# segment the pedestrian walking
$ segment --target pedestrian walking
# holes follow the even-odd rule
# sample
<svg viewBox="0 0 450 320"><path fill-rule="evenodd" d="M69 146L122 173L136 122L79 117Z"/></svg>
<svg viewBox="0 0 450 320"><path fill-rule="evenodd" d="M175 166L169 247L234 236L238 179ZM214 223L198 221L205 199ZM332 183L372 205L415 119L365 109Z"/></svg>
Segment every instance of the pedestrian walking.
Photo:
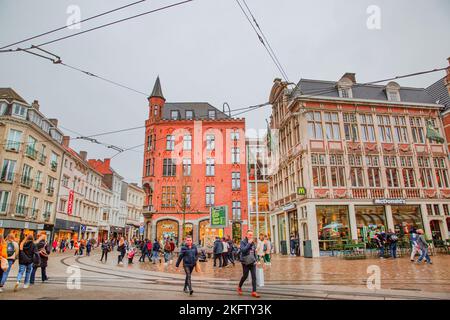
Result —
<svg viewBox="0 0 450 320"><path fill-rule="evenodd" d="M415 257L418 252L419 256L421 255L421 251L418 242L419 235L417 233L416 229L413 228L410 233L410 240L411 250L410 261L413 262L415 261Z"/></svg>
<svg viewBox="0 0 450 320"><path fill-rule="evenodd" d="M227 237L228 251L227 258L230 263L234 266L235 264L233 254L234 254L233 251L234 249L233 242L230 236Z"/></svg>
<svg viewBox="0 0 450 320"><path fill-rule="evenodd" d="M191 275L193 270L198 260L198 252L196 246L192 243L192 239L190 236L186 236L185 245L181 247L180 253L177 260L176 264L176 268L178 268L181 261L183 261L183 267L186 275L184 287L183 291L192 295L194 291L192 290Z"/></svg>
<svg viewBox="0 0 450 320"><path fill-rule="evenodd" d="M107 262L107 258L108 254L111 250L111 247L109 241L106 239L105 238L101 245L102 255L100 261L103 262L103 258L105 258L105 263Z"/></svg>
<svg viewBox="0 0 450 320"><path fill-rule="evenodd" d="M134 248L133 248L129 251L128 256L128 264L133 264L133 259L135 255L137 250Z"/></svg>
<svg viewBox="0 0 450 320"><path fill-rule="evenodd" d="M66 243L65 239L63 239L60 241L59 248L59 253L65 252L65 247Z"/></svg>
<svg viewBox="0 0 450 320"><path fill-rule="evenodd" d="M250 271L251 274L252 290L251 296L258 298L261 296L256 292L256 266L258 262L256 254L256 247L255 242L253 238L253 231L248 230L245 238L241 241L240 246L240 252L241 256L240 260L242 264L243 270L243 274L240 280L239 285L237 291L239 295L243 294L242 290L242 286L247 279Z"/></svg>
<svg viewBox="0 0 450 320"><path fill-rule="evenodd" d="M385 241L382 233L378 232L375 235L375 239L374 237L377 246L379 250L379 258L383 259L384 257Z"/></svg>
<svg viewBox="0 0 450 320"><path fill-rule="evenodd" d="M166 265L168 265L170 258L171 251L171 247L169 238L168 237L165 241L164 248L164 261Z"/></svg>
<svg viewBox="0 0 450 320"><path fill-rule="evenodd" d="M218 258L219 261L219 268L223 267L222 266L222 258L223 246L222 242L219 237L216 237L216 240L215 240L213 249L214 261L213 267L216 267L216 262Z"/></svg>
<svg viewBox="0 0 450 320"><path fill-rule="evenodd" d="M391 258L392 256L395 260L397 257L397 249L398 237L396 233L390 229L389 228L387 236L387 240L389 244L390 254L391 252Z"/></svg>
<svg viewBox="0 0 450 320"><path fill-rule="evenodd" d="M86 246L86 255L89 256L90 256L91 251L92 249L92 245L91 240L88 240Z"/></svg>
<svg viewBox="0 0 450 320"><path fill-rule="evenodd" d="M13 291L17 291L23 276L25 275L24 284L24 289L28 288L30 283L30 279L31 275L33 262L37 262L36 260L36 256L39 256L34 241L33 235L29 234L21 243L19 247L19 269L15 286Z"/></svg>
<svg viewBox="0 0 450 320"><path fill-rule="evenodd" d="M78 241L75 241L74 243L74 247L75 251L74 252L74 256L78 255L79 253L79 251L80 245Z"/></svg>
<svg viewBox="0 0 450 320"><path fill-rule="evenodd" d="M119 252L118 259L118 264L123 264L123 259L126 253L126 249L125 242L123 237L120 237L118 244L118 246L117 251Z"/></svg>
<svg viewBox="0 0 450 320"><path fill-rule="evenodd" d="M70 244L70 249L72 250L74 247L74 243L75 243L74 239L71 239Z"/></svg>
<svg viewBox="0 0 450 320"><path fill-rule="evenodd" d="M170 242L170 250L169 263L172 264L173 260L173 254L175 250L176 246L174 241L171 237L169 244Z"/></svg>
<svg viewBox="0 0 450 320"><path fill-rule="evenodd" d="M258 240L257 238L256 249L256 255L259 262L264 256L264 234L260 233L259 236Z"/></svg>
<svg viewBox="0 0 450 320"><path fill-rule="evenodd" d="M86 245L86 241L83 239L81 239L79 246L79 255L83 256L82 255Z"/></svg>
<svg viewBox="0 0 450 320"><path fill-rule="evenodd" d="M53 242L52 243L52 252L56 252L57 251L58 243L57 239L55 238Z"/></svg>
<svg viewBox="0 0 450 320"><path fill-rule="evenodd" d="M7 251L7 244L5 240L4 239L3 234L0 234L0 279L2 279L4 274L8 269L8 263L7 256L8 258ZM0 292L3 292L3 290L0 286Z"/></svg>
<svg viewBox="0 0 450 320"><path fill-rule="evenodd" d="M40 259L38 259L37 263L33 263L33 267L30 278L30 284L33 285L35 281L35 276L36 272L39 267L41 268L41 281L44 282L48 280L49 279L47 276L46 270L48 263L48 258L50 253L51 253L49 245L47 241L46 240L46 235L42 234L35 243Z"/></svg>
<svg viewBox="0 0 450 320"><path fill-rule="evenodd" d="M267 235L265 235L264 238L264 243L263 247L264 255L264 261L265 265L271 265L271 257L272 245Z"/></svg>
<svg viewBox="0 0 450 320"><path fill-rule="evenodd" d="M291 256L295 256L295 252L296 240L294 234L291 234L290 237L290 254Z"/></svg>
<svg viewBox="0 0 450 320"><path fill-rule="evenodd" d="M421 261L425 258L428 264L432 264L432 262L429 256L428 251L428 244L426 240L424 235L424 231L421 229L417 230L417 231L419 235L417 242L418 242L421 252L421 254L418 260L417 259L417 263L421 263Z"/></svg>
<svg viewBox="0 0 450 320"><path fill-rule="evenodd" d="M229 266L228 261L228 244L225 237L223 237L222 240L222 259L222 267L225 267Z"/></svg>
<svg viewBox="0 0 450 320"><path fill-rule="evenodd" d="M0 275L3 274L0 277L0 292L2 292L2 289L5 284L8 277L11 269L16 259L18 258L19 254L19 246L17 242L16 242L13 234L9 233L7 237L6 246L5 244L5 249L4 248L0 249L0 252L4 252L6 248L6 257L8 265L8 267L6 271L5 272L2 268L0 271ZM4 254L1 256L4 257ZM2 237L0 234L0 238Z"/></svg>
<svg viewBox="0 0 450 320"><path fill-rule="evenodd" d="M161 259L159 257L159 253L161 249L161 247L157 239L154 239L154 242L152 246L152 259L151 259L153 264L155 264L158 259L161 264Z"/></svg>
<svg viewBox="0 0 450 320"><path fill-rule="evenodd" d="M139 262L145 262L145 257L148 256L148 252L147 245L149 241L147 240L149 239L145 239L141 244L140 248L141 250L141 257L139 258ZM149 259L150 260L151 260L150 256Z"/></svg>

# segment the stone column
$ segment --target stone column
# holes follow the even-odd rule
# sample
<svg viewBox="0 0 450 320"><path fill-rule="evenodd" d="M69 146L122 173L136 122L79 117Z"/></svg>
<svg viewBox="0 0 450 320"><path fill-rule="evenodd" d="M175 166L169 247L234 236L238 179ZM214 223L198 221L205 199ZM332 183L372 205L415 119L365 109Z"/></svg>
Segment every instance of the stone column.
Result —
<svg viewBox="0 0 450 320"><path fill-rule="evenodd" d="M420 207L422 218L424 226L424 232L427 239L432 239L432 235L430 226L426 204L421 204Z"/></svg>
<svg viewBox="0 0 450 320"><path fill-rule="evenodd" d="M357 229L356 220L355 208L354 204L349 204L349 219L351 235L351 239L357 241L358 239Z"/></svg>
<svg viewBox="0 0 450 320"><path fill-rule="evenodd" d="M391 205L386 205L385 208L385 212L387 225L387 229L386 232L390 229L394 231L394 224L392 212L392 208Z"/></svg>
<svg viewBox="0 0 450 320"><path fill-rule="evenodd" d="M288 212L285 211L284 213L285 221L285 235L287 251L287 254L290 255L290 238L289 221Z"/></svg>
<svg viewBox="0 0 450 320"><path fill-rule="evenodd" d="M313 257L320 257L319 243L318 238L317 222L316 213L316 206L312 203L308 203L306 207L307 209L307 221L308 231L309 235L308 236L311 241L312 249L312 253Z"/></svg>

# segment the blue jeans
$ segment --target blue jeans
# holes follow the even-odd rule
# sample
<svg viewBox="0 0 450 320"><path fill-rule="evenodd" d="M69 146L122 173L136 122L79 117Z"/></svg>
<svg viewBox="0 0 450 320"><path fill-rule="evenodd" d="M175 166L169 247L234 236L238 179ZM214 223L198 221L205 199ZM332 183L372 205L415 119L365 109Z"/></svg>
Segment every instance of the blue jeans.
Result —
<svg viewBox="0 0 450 320"><path fill-rule="evenodd" d="M390 244L391 255L393 258L397 258L397 242L394 242Z"/></svg>
<svg viewBox="0 0 450 320"><path fill-rule="evenodd" d="M0 280L0 287L4 286L4 284L5 284L8 277L10 271L14 262L14 260L8 260L8 267L7 271L4 272L2 278Z"/></svg>
<svg viewBox="0 0 450 320"><path fill-rule="evenodd" d="M19 271L17 277L17 282L21 283L20 282L25 272L25 277L24 284L29 284L32 270L32 263L31 263L27 265L19 264Z"/></svg>
<svg viewBox="0 0 450 320"><path fill-rule="evenodd" d="M159 252L155 251L154 251L152 255L152 259L154 263L155 262L159 259Z"/></svg>
<svg viewBox="0 0 450 320"><path fill-rule="evenodd" d="M384 257L384 253L385 249L384 246L381 246L379 249L379 255L380 257Z"/></svg>
<svg viewBox="0 0 450 320"><path fill-rule="evenodd" d="M165 262L168 262L170 259L170 253L168 252L164 252L164 258Z"/></svg>
<svg viewBox="0 0 450 320"><path fill-rule="evenodd" d="M427 248L421 248L421 252L422 251L420 256L417 262L419 262L420 263L423 259L424 258L426 259L427 263L431 263L431 260L428 254L428 252Z"/></svg>

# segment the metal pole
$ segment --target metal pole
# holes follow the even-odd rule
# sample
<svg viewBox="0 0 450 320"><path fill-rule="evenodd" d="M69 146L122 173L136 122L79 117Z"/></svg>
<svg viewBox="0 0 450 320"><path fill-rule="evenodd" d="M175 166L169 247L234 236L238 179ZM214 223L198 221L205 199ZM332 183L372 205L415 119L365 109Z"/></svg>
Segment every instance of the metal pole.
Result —
<svg viewBox="0 0 450 320"><path fill-rule="evenodd" d="M259 208L258 189L258 174L257 161L257 157L259 145L258 140L257 143L257 147L255 151L255 155L254 157L255 161L254 163L255 181L255 192L256 198L255 196L256 204L256 233L259 237Z"/></svg>

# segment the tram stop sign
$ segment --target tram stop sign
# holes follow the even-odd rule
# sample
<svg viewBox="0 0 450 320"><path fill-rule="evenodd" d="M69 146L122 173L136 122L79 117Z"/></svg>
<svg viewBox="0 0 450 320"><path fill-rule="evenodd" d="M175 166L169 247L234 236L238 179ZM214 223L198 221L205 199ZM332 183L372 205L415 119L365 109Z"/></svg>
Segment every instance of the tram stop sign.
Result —
<svg viewBox="0 0 450 320"><path fill-rule="evenodd" d="M297 195L302 195L302 196L306 195L306 188L304 187L298 187L297 190Z"/></svg>
<svg viewBox="0 0 450 320"><path fill-rule="evenodd" d="M227 227L227 221L228 223L227 214L227 206L218 206L216 207L211 207L210 210L210 227L213 228L223 228Z"/></svg>

